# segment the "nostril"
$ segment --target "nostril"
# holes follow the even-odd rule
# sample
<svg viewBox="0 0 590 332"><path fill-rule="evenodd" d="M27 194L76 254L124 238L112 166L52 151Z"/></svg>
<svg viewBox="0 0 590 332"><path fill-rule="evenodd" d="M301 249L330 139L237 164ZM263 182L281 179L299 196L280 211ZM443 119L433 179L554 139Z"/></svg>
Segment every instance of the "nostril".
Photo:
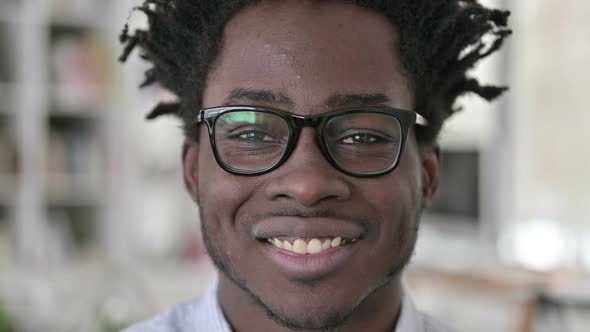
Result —
<svg viewBox="0 0 590 332"><path fill-rule="evenodd" d="M321 200L340 200L340 197L342 196L334 195L330 195L326 197Z"/></svg>
<svg viewBox="0 0 590 332"><path fill-rule="evenodd" d="M275 195L275 196L271 198L276 199L288 199L291 198L287 195L285 194L277 194L279 195Z"/></svg>

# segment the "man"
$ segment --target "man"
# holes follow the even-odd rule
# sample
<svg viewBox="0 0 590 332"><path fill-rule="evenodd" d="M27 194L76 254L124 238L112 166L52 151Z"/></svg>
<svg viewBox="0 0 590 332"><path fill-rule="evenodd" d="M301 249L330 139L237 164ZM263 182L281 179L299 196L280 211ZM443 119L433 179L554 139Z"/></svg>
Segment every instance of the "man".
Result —
<svg viewBox="0 0 590 332"><path fill-rule="evenodd" d="M186 137L183 165L186 188L200 209L203 236L210 255L220 273L218 281L202 299L178 306L153 320L132 327L127 331L449 331L417 309L401 285L401 275L414 250L421 211L430 204L439 184L439 161L436 137L444 120L452 113L456 97L470 91L490 100L501 94L503 88L483 86L465 74L479 60L494 52L510 32L506 27L508 12L487 9L474 1L429 0L369 1L242 1L148 0L140 9L149 15L149 29L130 35L127 26L120 40L127 45L122 60L138 45L154 68L147 72L146 86L156 82L178 95L179 104L160 104L148 117L174 113L183 119Z"/></svg>

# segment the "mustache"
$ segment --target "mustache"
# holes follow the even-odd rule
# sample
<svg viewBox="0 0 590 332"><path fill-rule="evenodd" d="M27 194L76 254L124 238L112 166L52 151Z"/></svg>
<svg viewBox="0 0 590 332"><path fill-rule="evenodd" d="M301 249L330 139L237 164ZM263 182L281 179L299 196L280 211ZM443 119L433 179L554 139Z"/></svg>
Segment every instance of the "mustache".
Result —
<svg viewBox="0 0 590 332"><path fill-rule="evenodd" d="M354 216L339 212L333 209L328 209L324 208L318 209L283 208L277 210L255 215L248 219L252 222L264 219L276 217L291 217L315 219L336 219L343 220L358 224L365 224L370 222L371 218L365 216L359 215Z"/></svg>

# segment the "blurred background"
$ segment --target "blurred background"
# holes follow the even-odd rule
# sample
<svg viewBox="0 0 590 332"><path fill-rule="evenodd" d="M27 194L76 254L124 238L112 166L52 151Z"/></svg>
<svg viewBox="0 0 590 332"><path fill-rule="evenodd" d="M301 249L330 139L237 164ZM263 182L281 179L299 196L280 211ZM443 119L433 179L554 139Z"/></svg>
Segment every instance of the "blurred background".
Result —
<svg viewBox="0 0 590 332"><path fill-rule="evenodd" d="M181 129L174 118L147 123L143 117L157 102L172 97L158 88L137 89L147 65L134 57L124 67L115 60L121 52L117 37L136 0L0 0L0 331L99 332L114 331L151 316L173 304L199 296L216 274L203 250L197 209L184 191L180 167ZM459 101L465 110L448 122L440 138L443 151L443 184L437 203L424 216L417 251L404 279L420 308L464 331L588 331L590 324L590 114L590 2L582 0L546 0L487 1L483 3L511 9L514 33L502 53L481 64L474 73L485 81L510 85L510 92L492 105L469 96ZM145 26L145 17L138 13L131 16L131 28Z"/></svg>

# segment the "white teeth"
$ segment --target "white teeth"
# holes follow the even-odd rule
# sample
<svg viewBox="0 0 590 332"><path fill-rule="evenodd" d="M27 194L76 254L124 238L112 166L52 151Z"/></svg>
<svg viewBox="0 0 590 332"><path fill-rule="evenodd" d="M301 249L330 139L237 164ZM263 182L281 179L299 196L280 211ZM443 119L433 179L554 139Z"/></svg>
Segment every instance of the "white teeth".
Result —
<svg viewBox="0 0 590 332"><path fill-rule="evenodd" d="M310 254L314 254L319 253L322 249L322 244L320 240L318 239L312 239L307 245L307 253Z"/></svg>
<svg viewBox="0 0 590 332"><path fill-rule="evenodd" d="M268 243L278 248L290 251L299 254L303 255L308 254L316 254L328 249L346 245L347 244L356 242L359 239L344 239L341 237L337 237L332 239L333 240L328 239L323 242L319 239L315 238L310 240L307 242L303 239L296 239L292 244L288 240L283 241L277 238L268 239Z"/></svg>
<svg viewBox="0 0 590 332"><path fill-rule="evenodd" d="M297 239L293 244L293 250L295 253L302 254L306 254L307 252L307 244L304 240L300 239Z"/></svg>
<svg viewBox="0 0 590 332"><path fill-rule="evenodd" d="M336 237L338 238L333 239L331 243L332 248L333 247L337 247L340 246L341 242L342 242L342 238L340 237Z"/></svg>

